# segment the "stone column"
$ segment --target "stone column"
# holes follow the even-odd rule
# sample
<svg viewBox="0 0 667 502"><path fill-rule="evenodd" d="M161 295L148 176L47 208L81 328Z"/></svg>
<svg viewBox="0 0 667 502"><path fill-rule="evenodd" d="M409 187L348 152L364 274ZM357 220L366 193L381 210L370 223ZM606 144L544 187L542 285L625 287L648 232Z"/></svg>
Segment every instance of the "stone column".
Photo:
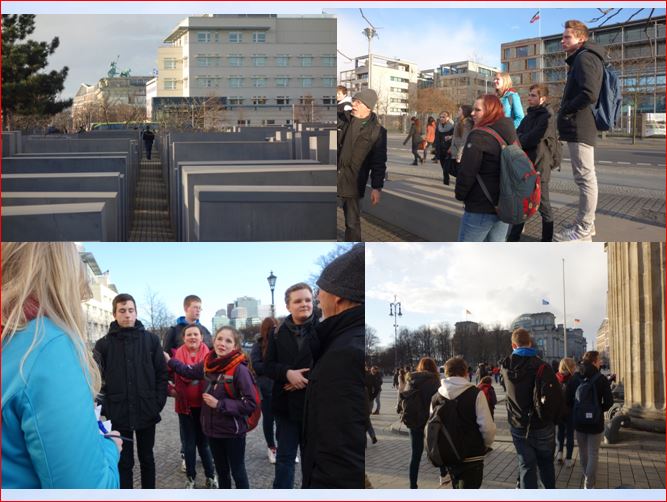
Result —
<svg viewBox="0 0 667 502"><path fill-rule="evenodd" d="M624 411L631 416L632 423L642 428L665 431L665 378L666 374L665 351L665 242L613 242L606 245L608 256L608 305L610 360L612 371L616 373L618 381L624 385Z"/></svg>

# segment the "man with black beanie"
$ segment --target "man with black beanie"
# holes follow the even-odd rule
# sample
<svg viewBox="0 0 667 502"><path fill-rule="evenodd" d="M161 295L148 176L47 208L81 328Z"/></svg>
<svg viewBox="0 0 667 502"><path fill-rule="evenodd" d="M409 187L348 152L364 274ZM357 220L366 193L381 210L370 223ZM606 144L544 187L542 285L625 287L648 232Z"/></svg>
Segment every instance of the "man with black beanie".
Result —
<svg viewBox="0 0 667 502"><path fill-rule="evenodd" d="M334 260L323 270L316 284L319 288L318 298L322 312L322 320L316 328L312 352L313 364L307 388L304 421L303 488L351 488L362 489L364 485L365 457L364 446L367 408L365 389L364 356L365 346L365 255L363 244L356 244L352 249Z"/></svg>

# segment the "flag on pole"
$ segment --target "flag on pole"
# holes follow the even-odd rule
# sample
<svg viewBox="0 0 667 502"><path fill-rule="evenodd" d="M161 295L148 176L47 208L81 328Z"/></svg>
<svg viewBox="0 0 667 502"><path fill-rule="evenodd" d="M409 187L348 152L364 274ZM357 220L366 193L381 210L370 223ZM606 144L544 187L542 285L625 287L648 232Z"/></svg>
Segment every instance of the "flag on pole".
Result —
<svg viewBox="0 0 667 502"><path fill-rule="evenodd" d="M538 20L540 19L540 10L538 10L533 16L530 21L530 24L532 24Z"/></svg>
<svg viewBox="0 0 667 502"><path fill-rule="evenodd" d="M548 300L544 299L542 299L542 305L548 305L551 303Z"/></svg>
<svg viewBox="0 0 667 502"><path fill-rule="evenodd" d="M472 311L471 313L467 308L465 311L465 313L468 315L472 315Z"/></svg>
<svg viewBox="0 0 667 502"><path fill-rule="evenodd" d="M574 323L577 324L581 322L580 319L574 319Z"/></svg>

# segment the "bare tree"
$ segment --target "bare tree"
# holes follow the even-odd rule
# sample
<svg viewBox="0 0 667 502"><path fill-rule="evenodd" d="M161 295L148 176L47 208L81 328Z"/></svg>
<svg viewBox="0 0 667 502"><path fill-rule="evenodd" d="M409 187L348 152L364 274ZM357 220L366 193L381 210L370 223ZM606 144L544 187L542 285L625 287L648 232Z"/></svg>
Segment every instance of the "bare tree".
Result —
<svg viewBox="0 0 667 502"><path fill-rule="evenodd" d="M367 324L366 323L365 330L365 352L367 360L372 364L373 359L376 354L378 345L380 340L375 329Z"/></svg>
<svg viewBox="0 0 667 502"><path fill-rule="evenodd" d="M146 313L145 323L148 330L158 335L162 341L166 332L172 324L175 317L168 309L158 293L147 287L144 297L144 309Z"/></svg>

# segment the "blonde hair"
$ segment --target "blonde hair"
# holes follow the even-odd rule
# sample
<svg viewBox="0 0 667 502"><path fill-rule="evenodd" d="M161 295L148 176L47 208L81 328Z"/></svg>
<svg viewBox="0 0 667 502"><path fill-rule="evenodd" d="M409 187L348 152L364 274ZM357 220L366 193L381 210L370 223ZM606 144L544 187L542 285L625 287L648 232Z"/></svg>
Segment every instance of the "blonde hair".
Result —
<svg viewBox="0 0 667 502"><path fill-rule="evenodd" d="M496 90L496 94L501 98L512 86L512 80L510 74L506 72L498 72L495 77L500 77L502 83L501 87Z"/></svg>
<svg viewBox="0 0 667 502"><path fill-rule="evenodd" d="M560 373L565 374L567 373L574 376L576 369L576 363L574 359L569 357L565 357L560 361L558 369Z"/></svg>
<svg viewBox="0 0 667 502"><path fill-rule="evenodd" d="M18 242L16 243L2 243L2 314L3 324L1 338L3 345L10 343L15 334L26 327L29 321L24 310L25 305L35 301L37 307L36 318L47 317L62 329L70 337L77 352L86 381L93 397L98 393L101 386L100 372L91 352L86 346L86 319L81 303L92 296L85 267L73 242ZM20 369L22 379L23 366L31 351L38 346L43 335L43 325L38 321L31 344L21 360Z"/></svg>

